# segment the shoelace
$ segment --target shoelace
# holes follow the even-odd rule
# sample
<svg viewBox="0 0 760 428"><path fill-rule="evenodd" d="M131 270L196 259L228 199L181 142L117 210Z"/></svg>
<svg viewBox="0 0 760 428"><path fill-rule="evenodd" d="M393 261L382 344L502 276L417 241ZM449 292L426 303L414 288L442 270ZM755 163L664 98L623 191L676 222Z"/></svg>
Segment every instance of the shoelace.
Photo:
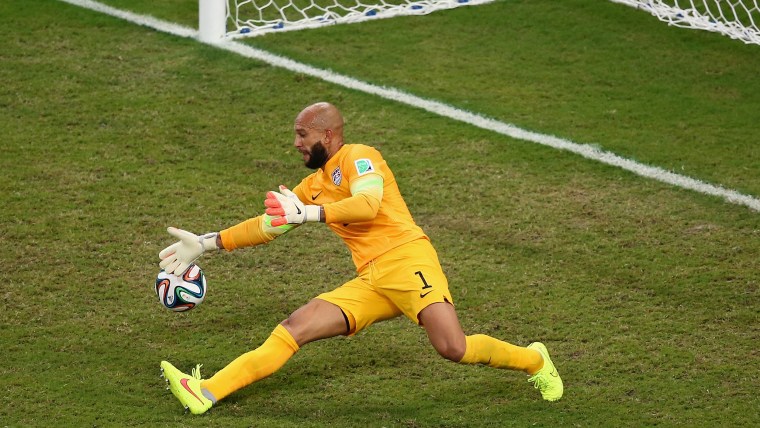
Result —
<svg viewBox="0 0 760 428"><path fill-rule="evenodd" d="M193 377L199 380L202 380L200 370L202 366L202 364L197 364L195 368L192 369L191 374Z"/></svg>
<svg viewBox="0 0 760 428"><path fill-rule="evenodd" d="M528 379L528 381L534 384L534 388L537 389L541 390L546 387L548 383L545 378L538 373Z"/></svg>

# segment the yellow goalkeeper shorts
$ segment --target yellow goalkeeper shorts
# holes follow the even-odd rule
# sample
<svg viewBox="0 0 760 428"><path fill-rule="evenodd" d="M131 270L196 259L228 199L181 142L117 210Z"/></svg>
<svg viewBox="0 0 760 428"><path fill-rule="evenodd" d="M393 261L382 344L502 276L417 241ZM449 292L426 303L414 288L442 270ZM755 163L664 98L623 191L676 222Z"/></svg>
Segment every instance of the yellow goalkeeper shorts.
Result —
<svg viewBox="0 0 760 428"><path fill-rule="evenodd" d="M432 303L443 302L453 303L448 286L448 281L441 268L436 251L427 239L422 238L402 245L391 250L371 261L358 272L358 277L329 292L321 294L317 298L334 304L341 308L350 323L348 334L353 335L375 322L392 318L403 314L419 325L418 313Z"/></svg>

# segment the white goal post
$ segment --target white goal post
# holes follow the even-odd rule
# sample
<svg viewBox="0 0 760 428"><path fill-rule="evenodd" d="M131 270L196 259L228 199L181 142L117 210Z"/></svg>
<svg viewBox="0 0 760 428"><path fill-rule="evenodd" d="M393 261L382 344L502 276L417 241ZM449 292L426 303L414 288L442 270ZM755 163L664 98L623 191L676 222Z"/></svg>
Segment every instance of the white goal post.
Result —
<svg viewBox="0 0 760 428"><path fill-rule="evenodd" d="M405 15L423 15L439 10L491 2L496 0L199 0L199 36L201 40L212 42L239 37L254 36L274 32L281 32L341 23L349 23ZM609 0L646 11L672 26L706 30L720 33L748 44L760 44L760 7L757 0Z"/></svg>
<svg viewBox="0 0 760 428"><path fill-rule="evenodd" d="M254 36L274 32L281 32L341 23L350 23L406 15L423 15L439 10L489 3L495 0L199 0L199 36L201 40L211 42L240 37Z"/></svg>
<svg viewBox="0 0 760 428"><path fill-rule="evenodd" d="M670 25L680 27L705 30L719 33L748 44L760 45L760 7L757 0L610 0L616 3L620 3L646 11Z"/></svg>

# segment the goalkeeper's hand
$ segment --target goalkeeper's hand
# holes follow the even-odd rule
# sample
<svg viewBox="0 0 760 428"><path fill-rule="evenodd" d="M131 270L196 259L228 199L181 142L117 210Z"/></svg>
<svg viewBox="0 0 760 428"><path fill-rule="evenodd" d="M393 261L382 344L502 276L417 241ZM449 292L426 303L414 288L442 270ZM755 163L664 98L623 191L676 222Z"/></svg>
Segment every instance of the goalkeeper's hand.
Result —
<svg viewBox="0 0 760 428"><path fill-rule="evenodd" d="M219 248L216 243L218 233L210 233L199 236L185 230L169 227L167 230L169 234L181 240L163 249L159 254L160 261L159 266L165 271L171 274L180 275L205 251Z"/></svg>
<svg viewBox="0 0 760 428"><path fill-rule="evenodd" d="M321 207L316 205L306 205L291 191L281 184L279 187L280 192L271 191L267 193L265 202L266 208L266 214L274 217L271 221L271 226L280 226L286 224L301 224L307 222L317 222L321 221Z"/></svg>

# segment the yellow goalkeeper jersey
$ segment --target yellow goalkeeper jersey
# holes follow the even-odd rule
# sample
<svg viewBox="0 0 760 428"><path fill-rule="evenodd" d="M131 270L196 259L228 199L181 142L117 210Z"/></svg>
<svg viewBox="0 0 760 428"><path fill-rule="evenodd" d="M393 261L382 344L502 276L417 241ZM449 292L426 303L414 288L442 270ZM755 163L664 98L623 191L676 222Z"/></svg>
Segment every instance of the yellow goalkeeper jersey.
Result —
<svg viewBox="0 0 760 428"><path fill-rule="evenodd" d="M394 176L380 152L369 146L358 144L348 144L343 146L324 166L302 180L292 191L306 204L323 205L329 227L341 237L351 252L353 261L358 270L373 259L394 248L417 239L427 237L421 228L416 225L401 195ZM354 180L369 174L375 174L383 178L383 194L377 214L373 220L351 223L344 223L340 212L331 209L330 204L352 197L351 184Z"/></svg>

